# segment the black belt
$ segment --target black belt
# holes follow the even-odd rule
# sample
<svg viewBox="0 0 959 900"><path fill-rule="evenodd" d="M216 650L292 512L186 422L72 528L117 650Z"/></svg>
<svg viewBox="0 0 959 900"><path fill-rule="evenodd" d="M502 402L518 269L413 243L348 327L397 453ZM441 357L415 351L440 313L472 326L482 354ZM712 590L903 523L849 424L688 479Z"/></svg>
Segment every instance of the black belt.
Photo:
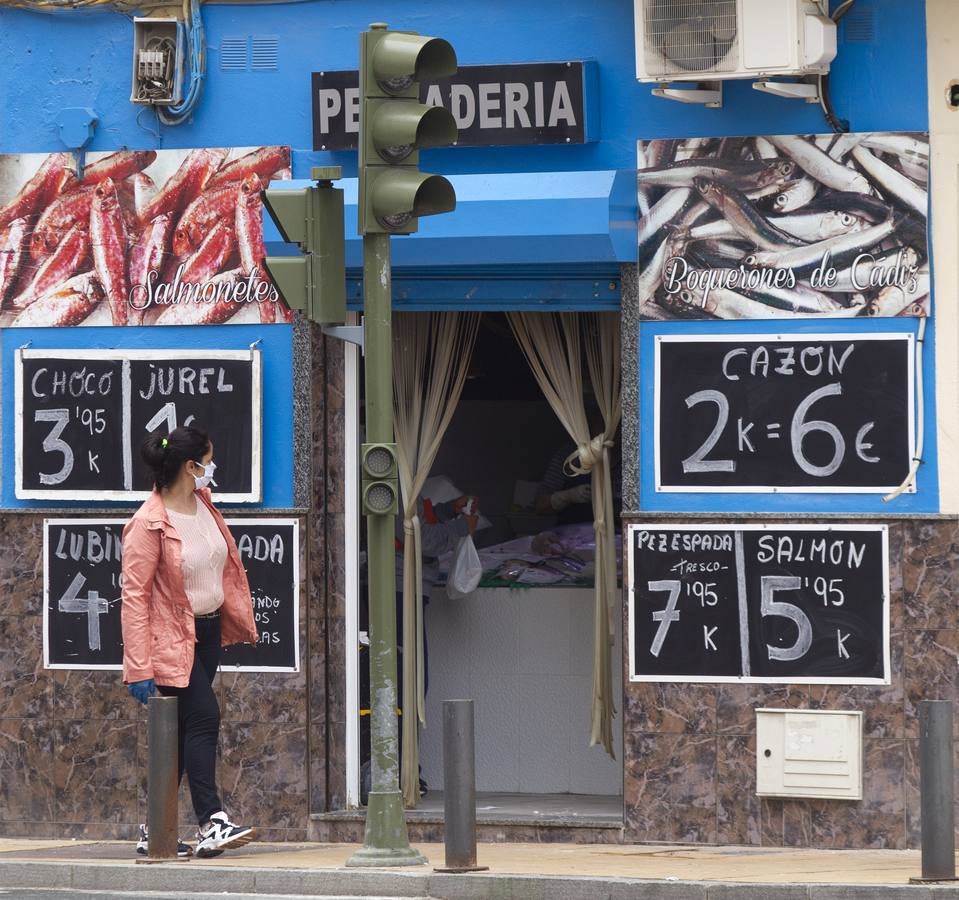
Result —
<svg viewBox="0 0 959 900"><path fill-rule="evenodd" d="M195 615L195 619L212 619L220 617L220 611L219 609L215 611L207 614Z"/></svg>

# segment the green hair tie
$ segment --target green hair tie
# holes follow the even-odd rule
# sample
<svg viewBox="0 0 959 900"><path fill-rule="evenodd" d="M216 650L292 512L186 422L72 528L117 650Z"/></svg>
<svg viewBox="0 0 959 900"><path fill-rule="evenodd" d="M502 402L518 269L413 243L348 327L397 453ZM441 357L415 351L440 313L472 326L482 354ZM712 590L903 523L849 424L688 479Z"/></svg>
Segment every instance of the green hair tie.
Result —
<svg viewBox="0 0 959 900"><path fill-rule="evenodd" d="M168 445L168 440L165 436L161 441L161 448L166 449Z"/></svg>

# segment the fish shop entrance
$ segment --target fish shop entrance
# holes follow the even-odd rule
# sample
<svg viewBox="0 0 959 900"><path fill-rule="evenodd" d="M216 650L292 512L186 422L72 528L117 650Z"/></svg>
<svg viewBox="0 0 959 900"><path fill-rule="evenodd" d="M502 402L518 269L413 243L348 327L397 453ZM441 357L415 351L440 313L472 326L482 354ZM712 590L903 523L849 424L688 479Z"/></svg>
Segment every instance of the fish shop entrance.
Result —
<svg viewBox="0 0 959 900"><path fill-rule="evenodd" d="M442 700L468 698L474 701L478 824L495 825L620 829L623 821L622 715L622 658L619 519L622 475L619 419L607 427L602 406L619 405L619 385L594 386L589 359L619 357L619 311L545 313L396 311L393 318L397 441L418 442L421 469L412 477L425 480L415 510L420 522L423 561L422 604L406 601L422 613L422 678L417 770L407 769L407 807L412 777L419 783L409 823L443 820ZM607 435L614 540L607 550L617 575L607 580L613 641L610 651L611 754L601 745L590 746L593 707L596 544L591 472L582 471L574 442L559 416L590 436ZM369 674L364 526L358 516L350 516L358 547L353 610L347 614L347 647L356 646L357 700L353 705L357 740L348 742L347 782L354 771L361 807L369 785ZM347 453L363 439L362 363L356 358L347 364L348 431ZM482 572L474 590L462 592L464 568L454 572L460 541L471 529ZM403 529L403 499L396 535L396 577L399 644L403 645L403 557L411 528ZM573 377L575 397L563 396L559 415L547 400L533 369L552 383ZM416 672L416 654L407 662L399 653L400 682ZM448 419L434 459L423 451ZM409 739L401 752L411 754Z"/></svg>

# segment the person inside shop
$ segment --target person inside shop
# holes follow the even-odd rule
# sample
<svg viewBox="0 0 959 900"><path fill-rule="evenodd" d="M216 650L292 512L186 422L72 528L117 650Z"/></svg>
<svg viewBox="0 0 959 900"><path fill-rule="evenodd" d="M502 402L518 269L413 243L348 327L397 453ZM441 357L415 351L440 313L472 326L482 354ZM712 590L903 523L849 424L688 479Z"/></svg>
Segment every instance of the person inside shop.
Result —
<svg viewBox="0 0 959 900"><path fill-rule="evenodd" d="M207 434L197 427L182 427L146 438L140 450L155 488L123 530L121 619L123 644L123 678L131 695L144 706L155 692L178 699L178 779L186 772L198 825L195 852L198 857L212 857L256 839L255 827L235 824L223 809L215 778L220 711L212 685L219 663L221 647L239 643L258 643L249 584L234 539L210 497L214 474L213 445ZM140 824L137 853L147 854L148 830ZM194 848L178 840L178 857L190 856Z"/></svg>
<svg viewBox="0 0 959 900"><path fill-rule="evenodd" d="M535 503L535 510L542 515L555 515L558 526L593 521L591 473L580 474L570 471L569 462L576 449L575 445L571 442L556 450L549 460L537 489ZM618 516L621 505L622 469L617 434L612 440L616 443L609 451L614 508L614 522ZM595 435L602 433L604 426L599 411L591 411L588 415L590 434Z"/></svg>
<svg viewBox="0 0 959 900"><path fill-rule="evenodd" d="M431 589L439 583L439 557L454 550L461 538L475 533L480 521L479 498L472 495L461 495L449 501L435 504L427 497L421 496L417 501L417 512L421 525L421 543L424 619ZM397 640L397 693L399 712L402 716L403 680L403 608L404 522L402 514L396 516L396 558L395 573ZM361 801L365 802L370 786L370 753L368 716L364 716L363 747L361 770ZM361 711L370 709L368 658L361 663ZM424 695L429 691L428 641L424 628L423 644ZM361 611L360 631L368 629L368 604ZM419 796L425 796L429 786L421 776L419 780Z"/></svg>

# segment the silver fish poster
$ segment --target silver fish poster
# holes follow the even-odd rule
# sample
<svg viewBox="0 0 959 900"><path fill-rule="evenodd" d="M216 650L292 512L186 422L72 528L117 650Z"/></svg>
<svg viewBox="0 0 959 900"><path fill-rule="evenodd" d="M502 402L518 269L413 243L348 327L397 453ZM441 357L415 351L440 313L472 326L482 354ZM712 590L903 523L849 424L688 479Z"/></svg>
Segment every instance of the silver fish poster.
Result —
<svg viewBox="0 0 959 900"><path fill-rule="evenodd" d="M923 316L930 315L930 274L927 240L929 142L927 133L869 133L649 140L638 142L637 192L638 212L639 311L643 319L776 319L806 317Z"/></svg>
<svg viewBox="0 0 959 900"><path fill-rule="evenodd" d="M288 322L292 316L263 269L262 191L270 181L290 177L290 147L272 146L253 148L205 148L190 150L133 150L88 154L80 171L71 153L0 155L0 327L62 327L76 325L184 325Z"/></svg>

